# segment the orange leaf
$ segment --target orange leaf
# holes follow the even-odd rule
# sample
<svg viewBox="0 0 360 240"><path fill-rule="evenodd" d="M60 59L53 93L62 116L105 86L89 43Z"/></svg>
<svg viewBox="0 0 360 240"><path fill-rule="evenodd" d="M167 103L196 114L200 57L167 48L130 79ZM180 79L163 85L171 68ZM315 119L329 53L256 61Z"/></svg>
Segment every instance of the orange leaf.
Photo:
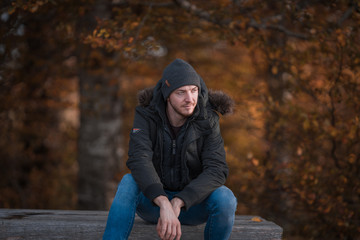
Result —
<svg viewBox="0 0 360 240"><path fill-rule="evenodd" d="M259 164L259 160L255 158L254 158L250 161L252 161L253 165L258 166Z"/></svg>
<svg viewBox="0 0 360 240"><path fill-rule="evenodd" d="M250 220L252 221L257 222L262 222L262 220L258 217L254 217Z"/></svg>

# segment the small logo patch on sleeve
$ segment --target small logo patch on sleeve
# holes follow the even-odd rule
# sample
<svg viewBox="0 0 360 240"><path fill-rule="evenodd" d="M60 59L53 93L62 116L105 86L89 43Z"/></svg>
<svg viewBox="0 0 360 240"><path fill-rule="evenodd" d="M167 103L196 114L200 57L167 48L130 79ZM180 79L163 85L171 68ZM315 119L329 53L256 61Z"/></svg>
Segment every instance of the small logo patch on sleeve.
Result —
<svg viewBox="0 0 360 240"><path fill-rule="evenodd" d="M139 128L133 128L132 131L133 134L140 132L142 130Z"/></svg>

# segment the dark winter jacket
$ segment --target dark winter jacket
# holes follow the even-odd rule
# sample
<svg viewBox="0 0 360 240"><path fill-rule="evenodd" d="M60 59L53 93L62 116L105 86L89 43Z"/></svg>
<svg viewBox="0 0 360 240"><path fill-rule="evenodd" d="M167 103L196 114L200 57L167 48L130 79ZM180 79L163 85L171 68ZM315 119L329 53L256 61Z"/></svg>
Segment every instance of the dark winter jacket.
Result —
<svg viewBox="0 0 360 240"><path fill-rule="evenodd" d="M228 170L223 142L220 131L218 112L224 115L232 112L233 102L230 97L219 91L209 93L204 81L201 78L201 91L199 94L198 103L193 114L186 123L183 143L181 150L181 186L185 186L175 195L184 201L186 210L192 206L201 202L213 191L224 184L228 174ZM163 156L164 136L164 130L166 123L165 102L161 93L161 79L154 88L141 91L138 96L139 100L139 105L136 109L133 127L130 137L129 150L129 157L127 164L134 178L144 195L151 200L161 195L166 195L162 181L163 173L163 161L166 161Z"/></svg>

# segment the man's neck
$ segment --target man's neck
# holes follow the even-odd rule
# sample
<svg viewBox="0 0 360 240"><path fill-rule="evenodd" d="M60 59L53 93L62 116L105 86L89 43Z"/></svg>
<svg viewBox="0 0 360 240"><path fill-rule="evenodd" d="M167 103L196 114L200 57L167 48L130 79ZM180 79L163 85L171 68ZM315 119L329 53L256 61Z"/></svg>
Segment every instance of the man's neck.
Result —
<svg viewBox="0 0 360 240"><path fill-rule="evenodd" d="M168 119L171 126L176 127L180 127L186 122L187 118L188 117L184 117L179 114L170 107L166 107L166 114Z"/></svg>
<svg viewBox="0 0 360 240"><path fill-rule="evenodd" d="M169 121L171 125L171 126L176 127L180 127L186 122L187 118L182 117L175 112L172 112L170 109L170 113L167 108L166 111L166 113Z"/></svg>

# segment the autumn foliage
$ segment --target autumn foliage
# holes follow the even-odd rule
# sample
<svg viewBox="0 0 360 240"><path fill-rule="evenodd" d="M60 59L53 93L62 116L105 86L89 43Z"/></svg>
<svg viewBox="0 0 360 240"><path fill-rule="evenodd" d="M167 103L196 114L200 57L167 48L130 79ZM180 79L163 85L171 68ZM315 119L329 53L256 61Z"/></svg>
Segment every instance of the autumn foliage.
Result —
<svg viewBox="0 0 360 240"><path fill-rule="evenodd" d="M24 1L19 0L0 2L1 19L0 66L0 207L13 208L46 208L69 209L79 208L79 189L83 180L78 175L85 163L77 160L91 156L79 156L79 147L86 140L82 139L85 123L93 121L109 124L114 111L121 114L121 131L114 130L121 140L112 140L106 143L118 163L110 166L96 166L105 176L97 181L94 176L91 181L108 192L98 194L110 203L117 182L127 170L125 166L128 134L131 127L137 92L143 88L154 85L161 76L162 69L177 56L189 61L204 79L210 89L226 91L236 101L236 112L231 116L221 118L221 129L225 142L230 172L227 184L238 197L238 214L255 214L275 222L284 228L284 238L289 239L360 239L360 27L360 4L356 1L278 1L236 0L186 1L182 0L124 1L62 1L40 0ZM100 128L93 130L100 142L111 129Z"/></svg>

